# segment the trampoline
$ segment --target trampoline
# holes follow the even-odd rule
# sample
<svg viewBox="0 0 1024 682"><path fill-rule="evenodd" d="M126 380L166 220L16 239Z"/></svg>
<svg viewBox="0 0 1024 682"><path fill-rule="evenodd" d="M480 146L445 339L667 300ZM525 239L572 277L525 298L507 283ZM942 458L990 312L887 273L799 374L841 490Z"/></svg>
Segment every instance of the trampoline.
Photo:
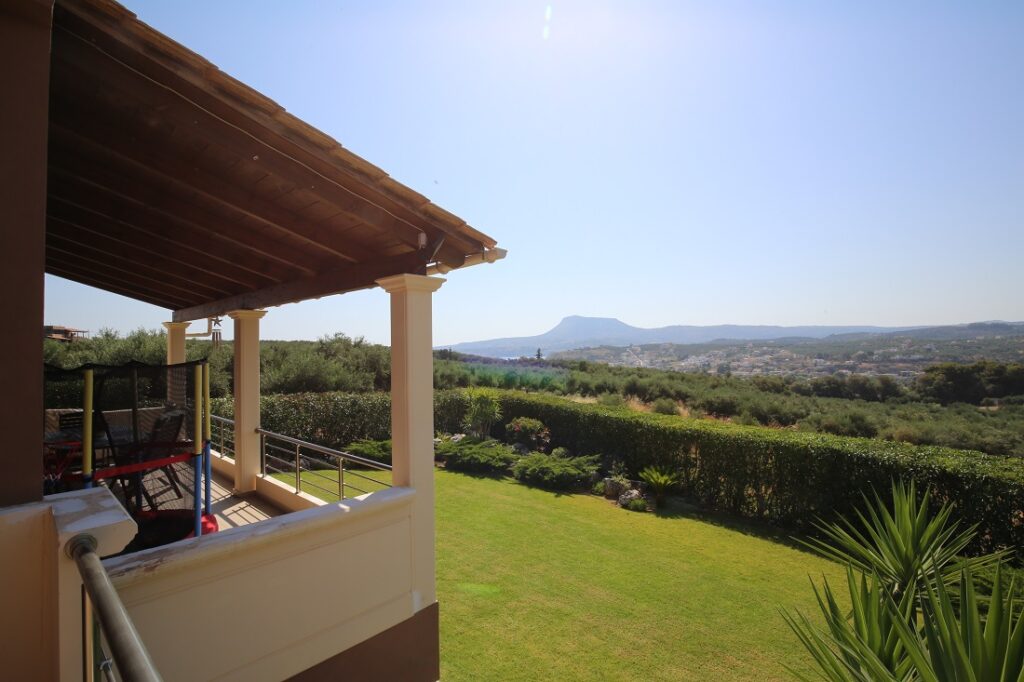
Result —
<svg viewBox="0 0 1024 682"><path fill-rule="evenodd" d="M216 531L218 523L210 511L210 456L209 367L205 360L169 365L151 365L135 362L116 366L91 364L67 370L46 365L44 372L45 429L43 454L44 491L51 493L98 485L109 487L139 525L139 533L125 551L136 551Z"/></svg>

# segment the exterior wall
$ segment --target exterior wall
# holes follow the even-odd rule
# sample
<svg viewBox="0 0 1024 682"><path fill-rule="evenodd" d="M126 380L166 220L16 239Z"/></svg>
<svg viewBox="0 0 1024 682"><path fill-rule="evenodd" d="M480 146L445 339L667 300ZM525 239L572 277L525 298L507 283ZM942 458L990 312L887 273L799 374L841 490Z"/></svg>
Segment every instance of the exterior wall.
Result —
<svg viewBox="0 0 1024 682"><path fill-rule="evenodd" d="M58 675L55 559L56 535L50 510L42 505L28 505L0 511L0 580L0 602L3 606L0 621L0 641L4 652L3 677L12 680L54 680Z"/></svg>
<svg viewBox="0 0 1024 682"><path fill-rule="evenodd" d="M52 0L6 0L0 4L0 64L0 91L3 101L0 111L0 238L0 317L6 325L0 337L0 370L5 386L0 401L0 430L4 435L4 446L0 452L0 507L42 499L42 487L37 456L42 430L42 346L40 338L43 316L50 30L52 17Z"/></svg>
<svg viewBox="0 0 1024 682"><path fill-rule="evenodd" d="M413 616L364 642L302 673L291 678L289 682L333 682L339 680L360 680L366 682L387 682L398 680L405 682L433 682L440 679L439 636L439 606L435 603Z"/></svg>
<svg viewBox="0 0 1024 682"><path fill-rule="evenodd" d="M105 562L112 579L164 679L210 680L280 680L299 674L413 617L412 514L416 493L408 488L393 488L361 499L326 505Z"/></svg>

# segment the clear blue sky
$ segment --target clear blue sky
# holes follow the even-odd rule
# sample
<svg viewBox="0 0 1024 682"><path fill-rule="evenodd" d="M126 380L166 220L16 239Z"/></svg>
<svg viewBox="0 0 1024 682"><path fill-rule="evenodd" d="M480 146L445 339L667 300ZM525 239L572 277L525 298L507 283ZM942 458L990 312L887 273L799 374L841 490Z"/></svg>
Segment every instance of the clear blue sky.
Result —
<svg viewBox="0 0 1024 682"><path fill-rule="evenodd" d="M599 2L235 2L126 0L125 4L144 20L268 96L510 249L507 261L453 273L435 298L435 340L438 344L543 332L568 314L607 316L645 327L673 324L934 324L1024 317L1024 2ZM388 342L387 297L375 290L273 309L264 320L264 338L313 338L336 331ZM94 329L154 327L169 316L165 311L48 276L46 321Z"/></svg>

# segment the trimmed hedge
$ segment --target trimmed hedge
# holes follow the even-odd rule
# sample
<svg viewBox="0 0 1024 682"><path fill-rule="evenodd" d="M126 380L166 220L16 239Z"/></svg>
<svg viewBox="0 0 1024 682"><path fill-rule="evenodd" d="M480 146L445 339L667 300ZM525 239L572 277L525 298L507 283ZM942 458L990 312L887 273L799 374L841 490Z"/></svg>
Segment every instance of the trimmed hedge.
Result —
<svg viewBox="0 0 1024 682"><path fill-rule="evenodd" d="M590 484L597 471L599 456L585 457L562 457L540 453L532 453L519 459L512 466L513 477L524 483L553 490L576 490Z"/></svg>
<svg viewBox="0 0 1024 682"><path fill-rule="evenodd" d="M450 441L444 441L435 448L435 457L444 463L446 469L457 471L477 473L507 473L509 468L520 458L510 446L495 440L489 440L481 442L466 438L457 443Z"/></svg>
<svg viewBox="0 0 1024 682"><path fill-rule="evenodd" d="M933 446L913 446L895 442L835 436L634 412L578 403L551 396L496 390L506 421L523 415L541 420L551 431L553 445L563 445L577 452L604 452L608 462L621 461L633 476L648 466L670 467L680 472L680 488L706 507L805 529L818 515L830 520L837 513L848 514L862 503L861 494L873 488L886 490L894 478L911 478L932 489L935 503L950 501L965 524L978 524L979 532L972 551L985 553L1004 546L1024 547L1024 460Z"/></svg>
<svg viewBox="0 0 1024 682"><path fill-rule="evenodd" d="M492 428L492 436L501 437L508 422L520 416L541 420L551 431L551 446L565 446L577 453L604 453L606 467L619 460L633 477L649 465L679 470L681 491L708 508L804 529L819 515L830 521L835 513L848 514L861 503L861 492L888 489L892 478L911 478L932 489L935 502L951 501L965 523L979 524L978 538L971 551L984 552L1007 546L1024 547L1024 461L970 451L760 427L637 412L574 402L554 396L493 389L474 389L494 396L500 403L503 419ZM337 448L359 439L381 440L390 437L390 400L387 394L349 394L329 393L264 396L261 404L263 428ZM469 401L462 390L435 391L435 430L458 433ZM214 400L214 413L230 416L230 400Z"/></svg>

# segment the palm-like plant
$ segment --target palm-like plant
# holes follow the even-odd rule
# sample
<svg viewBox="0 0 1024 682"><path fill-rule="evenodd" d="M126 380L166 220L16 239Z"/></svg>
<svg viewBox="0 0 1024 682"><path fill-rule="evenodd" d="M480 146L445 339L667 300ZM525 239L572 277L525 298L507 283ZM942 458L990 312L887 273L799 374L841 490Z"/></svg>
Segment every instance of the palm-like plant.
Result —
<svg viewBox="0 0 1024 682"><path fill-rule="evenodd" d="M679 476L678 472L663 468L649 466L639 473L640 479L649 485L654 493L656 506L660 507L663 505L665 494L669 488L677 484L679 480Z"/></svg>
<svg viewBox="0 0 1024 682"><path fill-rule="evenodd" d="M919 629L904 621L896 623L899 639L920 680L924 682L1019 682L1024 679L1024 612L1019 611L1016 579L1004 593L1001 578L1001 570L997 567L988 613L982 618L973 576L969 567L964 567L960 577L960 608L958 613L952 602L946 585L942 581L925 589L923 626Z"/></svg>
<svg viewBox="0 0 1024 682"><path fill-rule="evenodd" d="M950 518L952 509L945 504L932 516L927 491L919 503L914 485L893 484L891 510L876 494L864 513L857 512L862 527L848 521L818 526L826 538L805 543L823 555L846 564L851 611L841 609L827 580L821 592L815 591L827 628L817 628L801 613L782 615L812 656L825 680L840 682L876 680L905 682L921 680L928 682L1024 682L1024 616L1019 613L1014 582L1004 594L1000 567L1008 553L1004 552L964 560L958 554L973 540L974 526L962 532ZM987 615L982 617L972 570L996 565L996 575ZM959 582L958 609L949 595L950 585Z"/></svg>
<svg viewBox="0 0 1024 682"><path fill-rule="evenodd" d="M954 582L964 564L977 571L1004 560L1006 551L968 559L960 556L975 536L976 525L960 530L959 523L950 519L953 509L950 504L943 504L935 515L931 513L930 491L925 491L919 501L914 483L893 482L891 509L875 491L872 501L865 495L865 512L855 511L859 524L843 518L833 524L817 523L817 527L825 537L802 542L808 547L828 558L849 565L865 573L876 573L897 599L905 592L912 591L937 582Z"/></svg>
<svg viewBox="0 0 1024 682"><path fill-rule="evenodd" d="M827 629L822 631L801 613L790 614L783 611L783 617L825 674L826 679L865 682L911 680L910 667L896 627L896 621L907 622L913 607L909 595L904 595L900 605L894 609L887 608L887 601L892 601L885 586L877 576L858 575L851 566L847 566L847 587L851 597L852 609L848 611L840 607L834 592L826 579L821 591L814 585L815 595L820 609L825 618ZM808 679L792 669L799 679Z"/></svg>

